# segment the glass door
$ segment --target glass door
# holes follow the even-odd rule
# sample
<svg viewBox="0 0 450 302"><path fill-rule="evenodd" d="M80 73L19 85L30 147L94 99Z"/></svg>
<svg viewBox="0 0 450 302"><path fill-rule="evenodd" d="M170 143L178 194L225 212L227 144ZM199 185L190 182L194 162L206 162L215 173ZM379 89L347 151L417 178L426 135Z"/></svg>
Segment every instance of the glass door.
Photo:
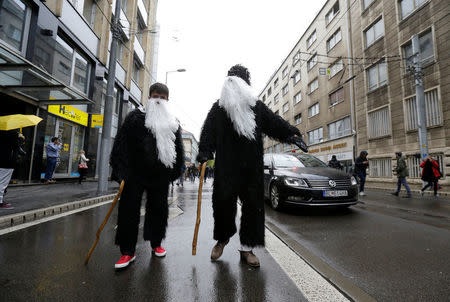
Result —
<svg viewBox="0 0 450 302"><path fill-rule="evenodd" d="M58 161L57 166L55 170L55 174L58 174L66 176L68 175L70 166L70 157L71 153L70 151L71 147L72 137L73 126L68 123L58 119L57 135L62 145L59 155L60 155Z"/></svg>
<svg viewBox="0 0 450 302"><path fill-rule="evenodd" d="M72 147L72 152L71 150L72 156L71 176L79 176L78 167L78 158L80 150L82 150L83 147L84 131L83 127L76 125L73 126L74 131Z"/></svg>

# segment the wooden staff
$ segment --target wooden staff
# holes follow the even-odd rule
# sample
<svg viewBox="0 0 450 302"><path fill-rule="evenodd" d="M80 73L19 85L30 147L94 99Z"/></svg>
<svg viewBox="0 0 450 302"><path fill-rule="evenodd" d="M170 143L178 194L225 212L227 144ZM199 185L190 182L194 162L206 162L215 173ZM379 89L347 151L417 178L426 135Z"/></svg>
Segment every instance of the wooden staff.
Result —
<svg viewBox="0 0 450 302"><path fill-rule="evenodd" d="M124 187L125 183L123 179L120 185L119 190L114 199L109 209L108 213L107 213L103 222L98 229L96 234L96 238L88 253L84 263L87 265L92 254L100 238L100 235L108 220L116 204L120 197Z"/></svg>
<svg viewBox="0 0 450 302"><path fill-rule="evenodd" d="M196 250L198 235L199 227L201 219L201 204L202 192L203 182L206 166L206 162L202 164L201 169L200 180L198 194L197 215L195 228L192 246L192 255L196 256Z"/></svg>

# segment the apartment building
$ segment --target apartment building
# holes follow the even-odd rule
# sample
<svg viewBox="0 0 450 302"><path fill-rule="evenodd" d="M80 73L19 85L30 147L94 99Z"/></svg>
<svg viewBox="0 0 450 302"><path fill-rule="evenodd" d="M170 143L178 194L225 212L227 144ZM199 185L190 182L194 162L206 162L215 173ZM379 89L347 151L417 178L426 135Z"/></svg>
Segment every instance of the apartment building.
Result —
<svg viewBox="0 0 450 302"><path fill-rule="evenodd" d="M58 165L55 172L56 177L78 177L77 156L80 150L84 149L90 161L90 176L94 175L96 168L96 162L100 141L103 109L106 95L111 38L111 15L116 3L105 0L48 0L44 1L32 0L0 0L0 97L2 101L0 108L0 115L15 114L36 114L44 119L37 127L23 128L26 139L25 148L28 154L16 170L13 179L23 180L40 179L45 169L45 146L53 136L60 137L63 144ZM122 0L122 7L120 16L121 32L116 64L113 127L112 135L114 138L123 117L131 110L148 98L148 88L152 80L151 74L153 67L152 56L153 38L157 0Z"/></svg>
<svg viewBox="0 0 450 302"><path fill-rule="evenodd" d="M327 163L334 154L349 169L352 163L354 148L354 120L352 112L352 97L349 78L351 77L348 58L350 54L349 44L350 42L346 0L327 1L291 51L269 80L260 95L260 99L270 108L293 125L299 128L310 148L309 152ZM274 140L266 139L264 144L265 152L290 152L297 149L293 146L281 144Z"/></svg>
<svg viewBox="0 0 450 302"><path fill-rule="evenodd" d="M395 162L394 152L401 151L406 155L409 172L409 182L421 186L419 162L413 155L420 152L418 136L414 77L408 71L408 66L412 66L412 55L411 36L417 34L419 39L425 96L429 154L438 158L444 177L440 183L449 184L450 168L450 8L449 0L364 0L351 7L352 57L362 58L360 66L354 66L355 77L354 82L355 104L357 123L357 150L368 150L370 166L369 180L383 186L385 182L392 183L396 177L392 172Z"/></svg>
<svg viewBox="0 0 450 302"><path fill-rule="evenodd" d="M198 143L196 139L192 133L183 129L182 132L182 136L185 154L185 165L189 165L196 162L196 160L198 153Z"/></svg>

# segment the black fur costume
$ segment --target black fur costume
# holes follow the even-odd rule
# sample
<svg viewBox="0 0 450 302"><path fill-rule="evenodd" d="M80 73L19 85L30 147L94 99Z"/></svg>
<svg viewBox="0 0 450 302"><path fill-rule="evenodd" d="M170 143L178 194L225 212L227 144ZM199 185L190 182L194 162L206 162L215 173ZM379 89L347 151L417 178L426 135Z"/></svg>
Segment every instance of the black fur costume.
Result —
<svg viewBox="0 0 450 302"><path fill-rule="evenodd" d="M160 246L161 242L165 237L168 217L168 207L167 200L169 183L177 179L181 173L181 168L184 162L184 153L180 126L177 131L175 143L176 153L176 161L172 169L168 168L159 161L155 138L152 133L145 125L145 114L137 108L127 116L116 136L111 154L110 163L113 169L113 178L118 181L125 180L125 186L119 203L118 226L116 237L116 243L120 248L123 255L133 255L137 241L141 202L144 190L147 190L147 199L144 229L144 240L150 241L152 248Z"/></svg>
<svg viewBox="0 0 450 302"><path fill-rule="evenodd" d="M237 196L242 202L242 212L240 232L240 238L241 244L251 247L264 246L264 214L263 161L263 134L267 135L282 142L289 142L293 135L300 135L300 131L271 111L265 104L260 101L252 108L255 114L255 140L250 140L238 134L226 112L216 101L213 105L204 123L200 139L198 160L212 159L215 152L215 165L213 194L214 240L225 241L236 233L235 217L237 208ZM248 84L250 79L244 78Z"/></svg>

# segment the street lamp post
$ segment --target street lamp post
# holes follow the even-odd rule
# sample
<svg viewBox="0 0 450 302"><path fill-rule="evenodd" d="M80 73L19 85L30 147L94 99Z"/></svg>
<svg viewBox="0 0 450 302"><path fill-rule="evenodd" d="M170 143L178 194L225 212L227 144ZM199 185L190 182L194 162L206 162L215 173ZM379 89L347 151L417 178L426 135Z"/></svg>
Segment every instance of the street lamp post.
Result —
<svg viewBox="0 0 450 302"><path fill-rule="evenodd" d="M184 72L187 70L185 69L178 69L176 70L168 71L166 72L165 83L167 85L168 74L170 73L177 72Z"/></svg>

